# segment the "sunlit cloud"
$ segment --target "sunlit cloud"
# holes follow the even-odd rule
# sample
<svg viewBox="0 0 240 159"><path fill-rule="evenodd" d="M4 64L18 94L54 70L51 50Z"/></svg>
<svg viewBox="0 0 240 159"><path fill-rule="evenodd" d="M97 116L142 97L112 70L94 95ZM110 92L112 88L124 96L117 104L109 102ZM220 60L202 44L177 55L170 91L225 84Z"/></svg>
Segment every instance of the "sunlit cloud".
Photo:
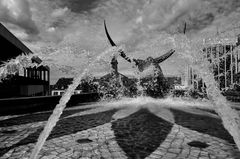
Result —
<svg viewBox="0 0 240 159"><path fill-rule="evenodd" d="M215 35L217 29L221 31L228 26L231 28L235 23L236 27L239 23L239 9L240 3L235 0L140 0L127 0L123 1L107 0L100 0L96 1L82 0L78 1L70 0L66 1L62 0L2 0L0 3L0 21L7 25L21 40L35 52L44 52L44 56L50 55L59 53L55 57L51 56L56 63L75 68L82 68L84 63L86 56L82 56L83 51L89 51L94 58L109 46L108 42L105 35L103 25L103 20L106 20L109 32L114 40L119 45L124 45L125 49L129 56L137 58L145 58L149 56L155 57L163 54L171 48L170 44L165 42L166 34L170 35L183 32L183 25L187 21L187 35L191 38L197 37L201 34L206 33L205 35ZM165 74L177 74L179 67L183 63L179 58L177 53L161 65ZM119 59L119 68L120 72L132 73L131 66L124 61ZM66 63L66 61L72 61L77 61L72 63ZM70 50L66 52L60 51L60 49L65 50Z"/></svg>
<svg viewBox="0 0 240 159"><path fill-rule="evenodd" d="M26 0L1 0L0 3L0 21L8 23L12 23L17 25L23 28L27 33L32 34L38 34L38 29L35 23L32 18L32 13L30 9L29 2Z"/></svg>

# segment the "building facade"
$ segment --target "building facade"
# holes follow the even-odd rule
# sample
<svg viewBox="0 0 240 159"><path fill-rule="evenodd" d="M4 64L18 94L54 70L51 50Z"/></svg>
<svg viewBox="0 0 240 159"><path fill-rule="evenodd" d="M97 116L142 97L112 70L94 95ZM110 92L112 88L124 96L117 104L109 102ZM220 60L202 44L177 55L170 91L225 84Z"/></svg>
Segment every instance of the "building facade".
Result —
<svg viewBox="0 0 240 159"><path fill-rule="evenodd" d="M48 66L40 66L40 65L42 61L39 57L35 56L31 58L33 64L34 63L38 65L34 67L28 67L23 69L23 72L18 71L15 75L10 75L6 78L1 80L0 83L0 98L12 98L21 97L40 96L49 95L50 72L50 70ZM16 57L22 54L30 54L33 52L28 48L17 38L3 25L0 22L0 44L1 48L0 59L0 66L4 62L11 59Z"/></svg>
<svg viewBox="0 0 240 159"><path fill-rule="evenodd" d="M205 58L211 63L212 69L215 79L218 83L220 90L226 90L230 88L233 88L235 84L239 85L240 83L240 55L239 38L238 41L235 45L231 44L224 45L220 44L212 45L203 49L204 57ZM202 80L197 73L192 67L188 67L187 70L187 84L194 87L194 89L198 89L201 90L204 86L204 84Z"/></svg>

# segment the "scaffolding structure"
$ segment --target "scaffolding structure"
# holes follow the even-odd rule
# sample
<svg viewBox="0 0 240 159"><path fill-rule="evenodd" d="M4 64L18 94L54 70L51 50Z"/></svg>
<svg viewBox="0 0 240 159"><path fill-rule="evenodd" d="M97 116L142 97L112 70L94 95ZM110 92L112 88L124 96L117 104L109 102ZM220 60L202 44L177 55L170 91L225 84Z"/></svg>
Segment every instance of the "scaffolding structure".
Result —
<svg viewBox="0 0 240 159"><path fill-rule="evenodd" d="M240 48L237 44L235 45L230 44L224 45L220 44L216 44L205 48L203 49L204 57L211 63L212 69L215 79L218 83L221 90L225 90L234 86L234 84L240 84ZM196 72L192 67L188 67L187 73L188 75L188 85L192 86L195 89L201 90L204 86L204 84L202 80Z"/></svg>

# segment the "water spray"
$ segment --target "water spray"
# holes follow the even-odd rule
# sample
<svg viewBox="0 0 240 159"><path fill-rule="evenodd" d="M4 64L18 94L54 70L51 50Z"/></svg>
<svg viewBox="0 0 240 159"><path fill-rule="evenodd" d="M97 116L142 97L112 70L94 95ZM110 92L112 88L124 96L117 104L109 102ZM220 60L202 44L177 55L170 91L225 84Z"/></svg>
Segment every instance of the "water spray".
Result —
<svg viewBox="0 0 240 159"><path fill-rule="evenodd" d="M54 126L55 126L61 115L66 106L67 102L69 101L75 90L78 86L81 81L81 80L89 70L91 68L94 66L95 62L99 61L103 56L110 53L111 52L115 51L116 48L111 48L106 51L101 53L97 58L90 63L88 67L86 67L82 73L73 80L73 82L67 89L63 95L53 111L52 115L49 118L45 126L43 131L42 131L34 148L30 157L32 159L36 159L38 154L43 146L47 138L50 134Z"/></svg>
<svg viewBox="0 0 240 159"><path fill-rule="evenodd" d="M217 83L214 78L213 72L212 71L210 62L204 58L204 53L202 50L205 45L203 44L205 43L199 43L199 41L191 41L185 36L176 36L173 38L173 44L177 51L181 52L185 59L186 59L192 62L192 66L198 73L203 80L206 85L207 94L209 99L214 103L213 106L215 110L221 118L223 122L223 125L228 131L232 136L239 150L240 150L240 118L237 112L230 107L229 104L224 96L222 95ZM180 51L184 49L184 52Z"/></svg>

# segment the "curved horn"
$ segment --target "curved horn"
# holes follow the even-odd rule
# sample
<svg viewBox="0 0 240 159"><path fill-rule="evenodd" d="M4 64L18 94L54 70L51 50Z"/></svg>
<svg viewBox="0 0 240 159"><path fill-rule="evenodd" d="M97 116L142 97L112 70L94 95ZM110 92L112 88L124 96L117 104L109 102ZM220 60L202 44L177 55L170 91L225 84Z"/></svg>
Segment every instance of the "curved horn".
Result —
<svg viewBox="0 0 240 159"><path fill-rule="evenodd" d="M110 36L107 29L105 19L104 21L104 25L106 34L109 41L112 46L117 46L113 41ZM119 50L120 56L126 60L131 63L133 61L128 57L127 57L123 50Z"/></svg>
<svg viewBox="0 0 240 159"><path fill-rule="evenodd" d="M110 36L107 29L105 19L104 22L105 32L109 41L112 46L117 46L113 41Z"/></svg>
<svg viewBox="0 0 240 159"><path fill-rule="evenodd" d="M172 49L163 55L159 57L154 59L155 62L160 63L164 61L172 55L172 54L176 51Z"/></svg>

